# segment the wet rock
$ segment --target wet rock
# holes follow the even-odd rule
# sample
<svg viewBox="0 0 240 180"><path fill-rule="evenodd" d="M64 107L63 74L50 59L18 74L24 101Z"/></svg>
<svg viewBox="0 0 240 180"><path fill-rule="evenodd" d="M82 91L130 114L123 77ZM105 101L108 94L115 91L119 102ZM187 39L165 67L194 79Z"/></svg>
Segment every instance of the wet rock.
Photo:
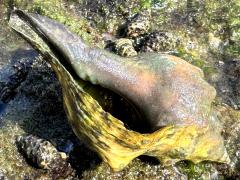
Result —
<svg viewBox="0 0 240 180"><path fill-rule="evenodd" d="M234 59L230 60L225 60L225 62L221 65L219 69L221 68L220 77L216 84L218 92L219 95L222 101L223 102L229 105L233 108L237 110L239 110L240 108L240 90L239 92L240 86L240 60L238 59Z"/></svg>
<svg viewBox="0 0 240 180"><path fill-rule="evenodd" d="M232 61L228 62L225 69L225 73L226 73L228 77L228 81L229 85L231 88L231 95L230 95L232 98L231 104L234 109L240 109L240 59L233 59Z"/></svg>
<svg viewBox="0 0 240 180"><path fill-rule="evenodd" d="M64 177L66 177L73 172L67 160L67 156L66 154L62 152L58 152L58 151L49 141L30 135L28 136L20 136L16 139L16 143L19 150L27 159L27 160L35 166L42 169L48 170L50 174L51 174L53 178Z"/></svg>
<svg viewBox="0 0 240 180"><path fill-rule="evenodd" d="M4 102L2 103L6 103L8 102L12 99L16 92L15 91L26 78L32 63L32 59L20 59L20 60L13 64L13 66L15 73L11 75L10 74L9 81L7 82L2 82L2 84L0 87L0 101Z"/></svg>
<svg viewBox="0 0 240 180"><path fill-rule="evenodd" d="M150 12L148 11L144 11L139 13L138 13L131 18L127 24L126 31L126 36L129 37L136 37L145 34L149 31L150 27Z"/></svg>
<svg viewBox="0 0 240 180"><path fill-rule="evenodd" d="M71 153L71 151L72 151L74 147L74 143L72 141L63 139L56 140L57 142L57 149L62 152L65 152L67 154Z"/></svg>
<svg viewBox="0 0 240 180"><path fill-rule="evenodd" d="M6 78L0 79L0 102L4 103L8 103L16 94L18 88L21 84L26 78L30 69L31 69L33 62L37 59L38 55L37 51L31 50L20 49L13 53L13 54L11 58L11 65L6 65L5 70L0 75L0 76L5 74ZM9 73L6 73L6 72L8 68Z"/></svg>
<svg viewBox="0 0 240 180"><path fill-rule="evenodd" d="M7 180L7 178L4 172L2 172L1 168L0 171L0 180Z"/></svg>
<svg viewBox="0 0 240 180"><path fill-rule="evenodd" d="M224 43L219 37L215 37L213 33L209 33L208 37L209 45L209 49L213 51L214 52L221 53L222 55L224 48Z"/></svg>
<svg viewBox="0 0 240 180"><path fill-rule="evenodd" d="M157 31L151 33L143 39L142 46L140 47L140 51L143 52L166 52L173 51L176 49L180 42L178 38L173 35L172 33L166 32L157 32Z"/></svg>
<svg viewBox="0 0 240 180"><path fill-rule="evenodd" d="M135 159L132 163L123 170L122 171L114 172L112 170L106 163L103 163L96 168L88 171L83 172L83 179L101 179L112 180L112 179L116 180L120 180L124 179L128 180L139 179L145 179L149 180L154 179L152 180L159 179L179 179L183 180L187 179L187 176L179 172L177 168L173 167L163 167L162 165L149 162L145 162L139 159Z"/></svg>
<svg viewBox="0 0 240 180"><path fill-rule="evenodd" d="M228 164L220 164L216 166L220 174L226 178L231 179L239 179L240 177L240 171L239 173L240 165L240 111L230 108L230 106L226 105L219 105L218 108L219 112L219 116L224 123L223 128L224 126L223 131L222 133L224 137L226 145L227 150L229 153L230 158L232 163Z"/></svg>

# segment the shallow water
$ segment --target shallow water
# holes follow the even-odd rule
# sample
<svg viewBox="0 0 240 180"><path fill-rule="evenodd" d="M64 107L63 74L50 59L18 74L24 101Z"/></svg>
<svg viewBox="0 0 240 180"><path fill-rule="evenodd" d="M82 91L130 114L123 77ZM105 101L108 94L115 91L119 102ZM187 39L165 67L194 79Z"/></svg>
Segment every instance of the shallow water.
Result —
<svg viewBox="0 0 240 180"><path fill-rule="evenodd" d="M0 117L4 112L4 111L6 108L7 104L4 103L0 101Z"/></svg>

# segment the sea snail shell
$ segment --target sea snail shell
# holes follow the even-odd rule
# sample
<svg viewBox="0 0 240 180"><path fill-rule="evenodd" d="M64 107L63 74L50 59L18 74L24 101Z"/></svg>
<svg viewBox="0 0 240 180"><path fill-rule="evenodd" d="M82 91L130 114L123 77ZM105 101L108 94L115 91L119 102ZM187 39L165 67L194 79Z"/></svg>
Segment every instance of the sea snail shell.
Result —
<svg viewBox="0 0 240 180"><path fill-rule="evenodd" d="M144 154L154 156L160 160L165 164L173 163L180 160L185 159L197 162L208 160L222 162L230 162L220 134L220 130L210 121L211 105L216 93L214 88L204 81L202 71L198 68L177 57L153 53L144 53L132 58L124 58L106 51L88 46L76 35L72 33L65 27L57 22L45 17L38 15L26 13L15 9L11 16L9 24L14 29L32 44L48 61L56 73L62 87L65 109L70 123L75 133L81 140L85 142L94 150L115 170L120 170L126 166L131 160L140 155ZM129 100L138 108L144 118L148 121L155 132L148 134L143 134L126 129L122 122L103 110L97 101L90 96L84 89L84 85L88 82L100 85L117 93Z"/></svg>

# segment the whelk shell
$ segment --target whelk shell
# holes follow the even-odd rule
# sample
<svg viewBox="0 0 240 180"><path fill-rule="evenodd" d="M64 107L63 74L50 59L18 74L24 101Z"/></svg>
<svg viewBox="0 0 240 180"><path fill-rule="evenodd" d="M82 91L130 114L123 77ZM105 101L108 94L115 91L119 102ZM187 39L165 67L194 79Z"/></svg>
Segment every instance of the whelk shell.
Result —
<svg viewBox="0 0 240 180"><path fill-rule="evenodd" d="M211 104L215 96L215 89L208 84L203 78L203 74L200 69L179 58L170 55L151 53L144 53L132 58L124 58L113 54L103 50L88 46L76 35L72 33L64 26L48 18L39 15L27 13L16 9L11 15L9 24L14 29L32 44L48 61L56 73L62 87L65 110L69 121L76 135L92 149L98 153L104 161L108 163L114 170L120 170L126 166L131 160L138 156L143 154L156 157L164 164L170 164L183 159L192 161L196 163L204 160L208 160L222 162L229 162L229 158L225 148L221 134L221 130L217 125L217 121L211 119ZM107 112L105 112L96 100L84 89L85 85L89 82L100 85L119 94L133 103L137 108L141 114L150 124L154 132L146 134L142 134L125 128L123 122L117 119Z"/></svg>

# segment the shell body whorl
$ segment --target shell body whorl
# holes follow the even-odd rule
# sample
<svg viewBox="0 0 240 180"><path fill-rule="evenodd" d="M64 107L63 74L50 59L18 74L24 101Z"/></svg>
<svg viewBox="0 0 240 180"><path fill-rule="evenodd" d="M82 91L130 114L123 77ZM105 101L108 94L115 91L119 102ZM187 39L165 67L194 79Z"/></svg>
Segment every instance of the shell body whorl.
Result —
<svg viewBox="0 0 240 180"><path fill-rule="evenodd" d="M209 117L211 113L211 104L216 94L215 89L206 82L203 78L203 72L198 68L177 57L152 53L141 54L135 57L129 58L123 58L103 50L89 47L78 37L72 33L64 26L54 21L39 15L28 14L21 11L15 11L12 15L10 21L11 27L21 34L37 49L45 56L56 73L59 80L62 86L65 110L70 123L76 135L90 146L94 150L115 170L119 170L123 168L134 158L142 154L144 154L156 157L164 163L175 162L184 159L192 160L194 162L199 162L203 160L209 160L221 162L228 162L229 160L219 130L215 129L209 121ZM137 132L126 129L122 122L103 110L99 104L84 88L87 82L100 85L117 93L129 100L136 106L155 131L149 134L141 134Z"/></svg>

